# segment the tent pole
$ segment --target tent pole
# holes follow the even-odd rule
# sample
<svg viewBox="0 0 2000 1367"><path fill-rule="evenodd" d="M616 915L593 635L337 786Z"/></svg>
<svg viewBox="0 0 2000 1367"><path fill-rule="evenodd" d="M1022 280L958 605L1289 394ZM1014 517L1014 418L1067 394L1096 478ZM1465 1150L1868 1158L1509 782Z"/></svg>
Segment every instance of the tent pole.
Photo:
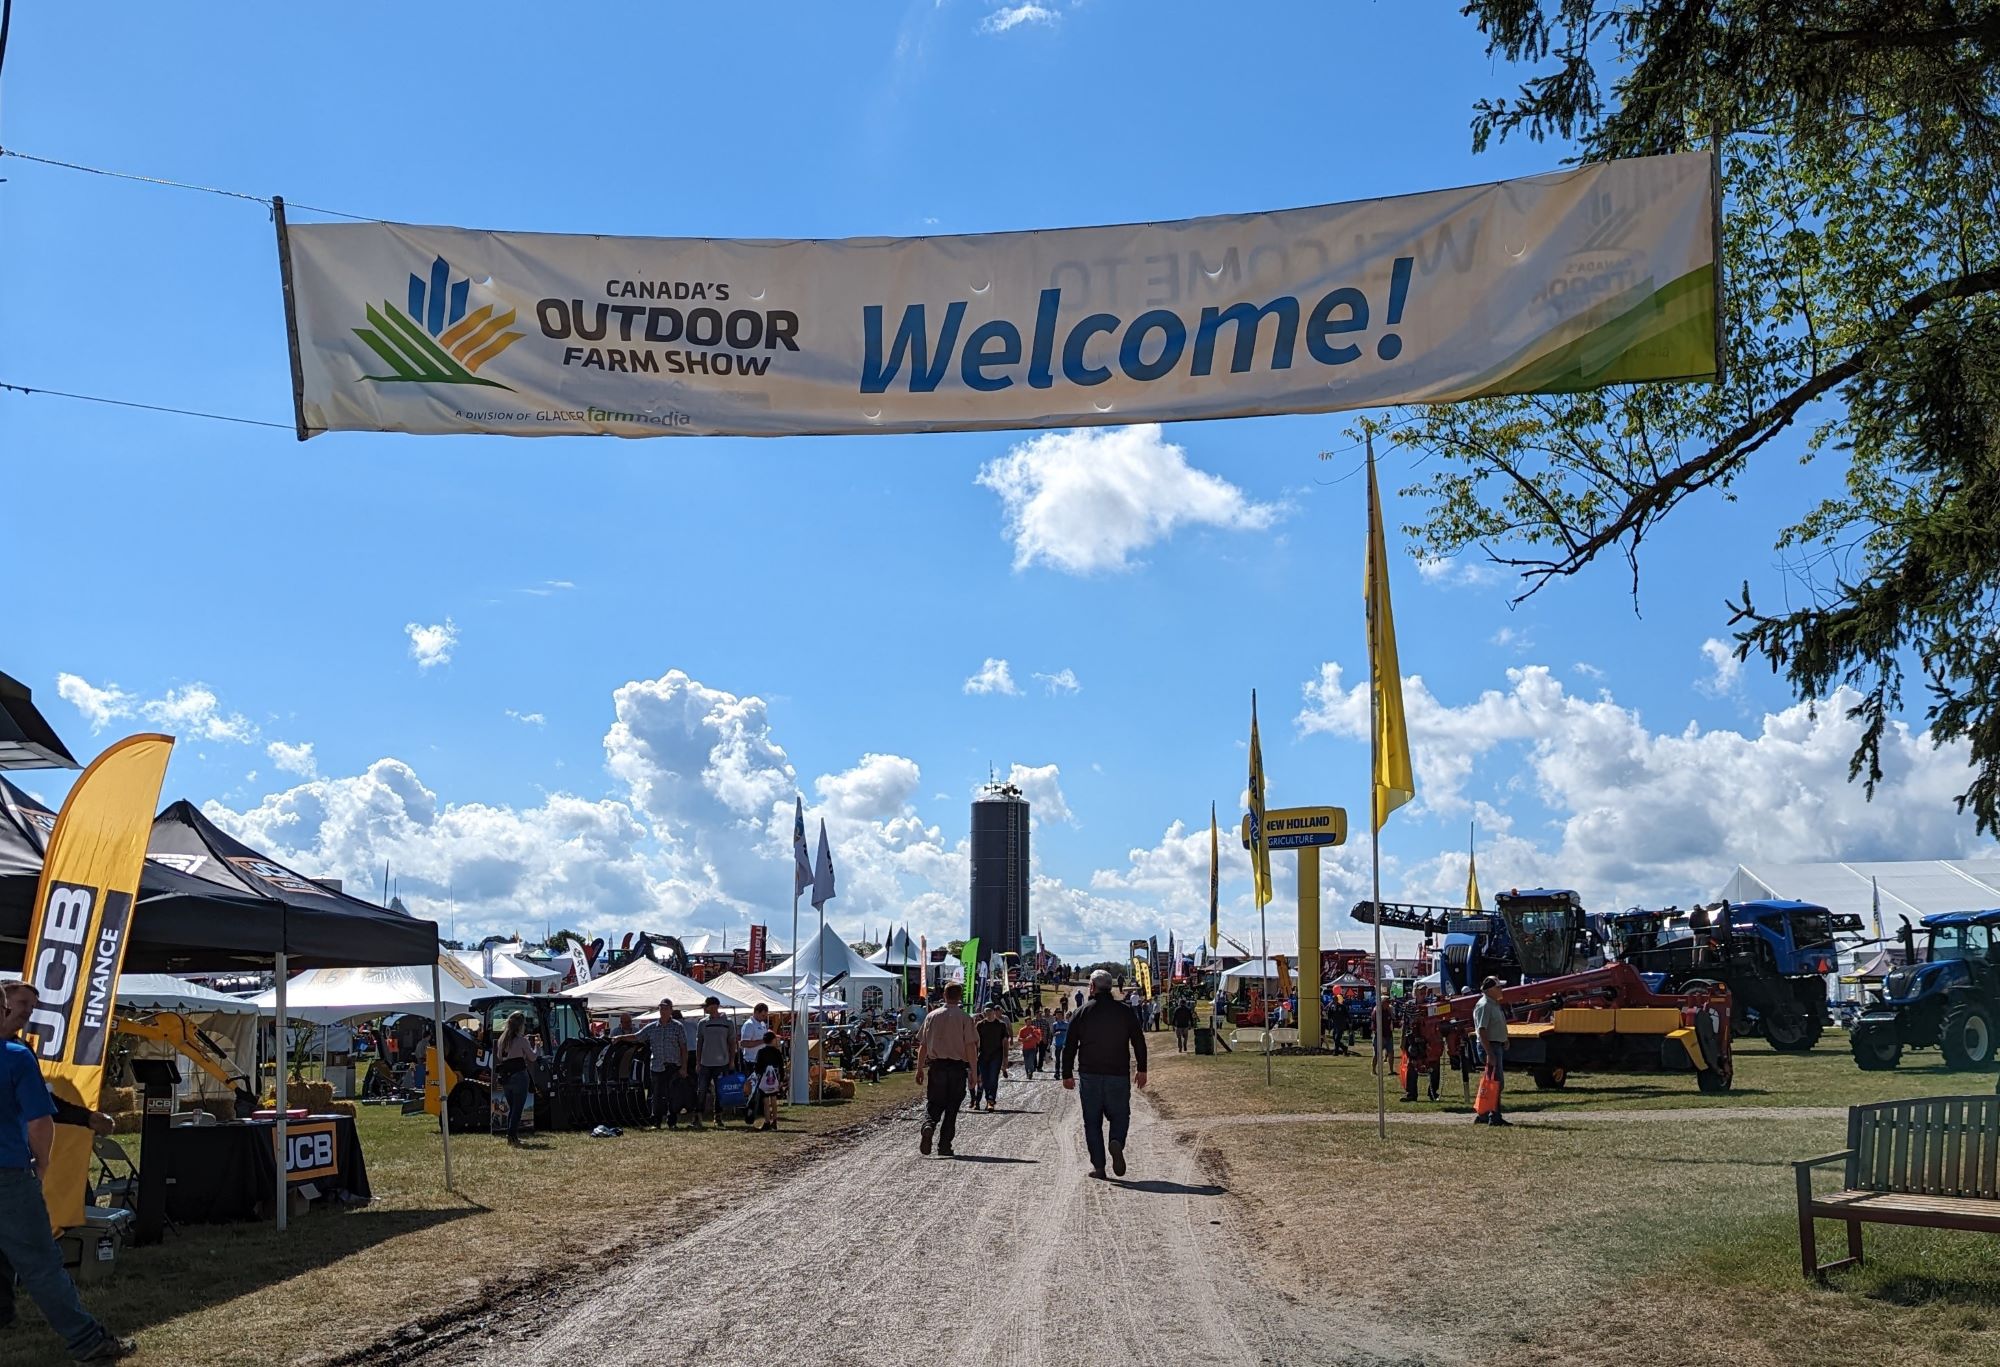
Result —
<svg viewBox="0 0 2000 1367"><path fill-rule="evenodd" d="M443 1022L440 967L435 960L432 965L434 1039L436 1044L437 1074L436 1084L438 1089L440 1130L446 1191L454 1191L453 1181L447 1096L444 1086L445 1064L445 1042L443 1036Z"/></svg>
<svg viewBox="0 0 2000 1367"><path fill-rule="evenodd" d="M275 1068L275 1108L274 1155L276 1159L276 1228L282 1233L288 1226L288 1204L287 1159L289 1153L287 1116L289 1051L286 1046L288 1029L286 991L288 970L286 953L279 951L274 955L275 999L276 1024L274 1034L277 1057Z"/></svg>
<svg viewBox="0 0 2000 1367"><path fill-rule="evenodd" d="M792 1104L805 1104L808 1099L808 1056L810 1040L809 1015L802 1016L800 1012L798 970L798 958L801 947L798 934L799 924L799 891L794 877L795 891L792 911L791 1006L793 1029L790 1099Z"/></svg>

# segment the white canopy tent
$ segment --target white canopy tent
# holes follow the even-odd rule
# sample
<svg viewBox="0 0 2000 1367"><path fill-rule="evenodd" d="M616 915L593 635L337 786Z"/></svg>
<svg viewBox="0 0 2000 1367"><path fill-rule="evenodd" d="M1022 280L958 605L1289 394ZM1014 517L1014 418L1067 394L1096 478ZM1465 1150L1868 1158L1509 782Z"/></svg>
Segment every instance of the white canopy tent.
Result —
<svg viewBox="0 0 2000 1367"><path fill-rule="evenodd" d="M635 1014L655 1012L663 999L683 1010L699 1010L708 996L717 997L723 1010L748 1011L751 1005L730 994L683 975L643 955L604 976L566 989L558 995L585 1000L588 1009L595 1013L629 1012Z"/></svg>
<svg viewBox="0 0 2000 1367"><path fill-rule="evenodd" d="M829 923L814 941L808 942L797 955L782 961L766 972L748 975L750 981L789 998L796 970L798 981L823 983L822 998L836 994L850 1010L862 1009L864 993L871 987L882 989L884 1006L899 1009L903 1004L903 980L900 974L875 966L853 951Z"/></svg>
<svg viewBox="0 0 2000 1367"><path fill-rule="evenodd" d="M221 1049L230 1067L248 1078L255 1068L258 1007L247 998L235 997L169 974L121 974L117 986L116 999L119 1015L168 1012L183 1016ZM177 1096L201 1100L233 1099L233 1089L199 1069L182 1064ZM171 1045L159 1041L137 1040L132 1043L131 1057L176 1060L177 1054Z"/></svg>
<svg viewBox="0 0 2000 1367"><path fill-rule="evenodd" d="M708 980L704 986L717 995L735 999L753 1009L760 1003L773 1012L788 1012L791 1008L789 998L785 993L772 991L735 972L727 972Z"/></svg>
<svg viewBox="0 0 2000 1367"><path fill-rule="evenodd" d="M308 970L285 983L285 1017L325 1025L359 1018L402 1013L432 1014L432 974L429 966L326 968ZM517 995L467 970L454 954L445 953L438 960L441 1001L447 1015L470 1008L476 1002ZM250 1000L265 1015L276 1015L279 994L275 988Z"/></svg>
<svg viewBox="0 0 2000 1367"><path fill-rule="evenodd" d="M493 952L493 971L489 976L485 972L486 951L482 950L456 951L452 954L462 965L476 975L480 975L510 993L529 993L553 990L567 976L563 970L534 963L506 952L496 945Z"/></svg>
<svg viewBox="0 0 2000 1367"><path fill-rule="evenodd" d="M898 928L878 952L867 957L867 962L900 972L906 964L913 968L922 968L923 956L919 947L909 934L906 928Z"/></svg>

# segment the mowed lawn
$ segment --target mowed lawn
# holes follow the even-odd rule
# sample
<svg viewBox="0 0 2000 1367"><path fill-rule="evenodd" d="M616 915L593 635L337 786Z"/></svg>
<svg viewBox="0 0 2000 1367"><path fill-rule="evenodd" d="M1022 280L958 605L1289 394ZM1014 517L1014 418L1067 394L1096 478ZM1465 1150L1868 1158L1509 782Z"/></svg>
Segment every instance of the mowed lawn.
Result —
<svg viewBox="0 0 2000 1367"><path fill-rule="evenodd" d="M1814 1288L1799 1275L1792 1161L1844 1148L1846 1105L1924 1095L1992 1093L1993 1074L1950 1073L1935 1064L1870 1075L1858 1070L1833 1032L1812 1055L1777 1055L1755 1040L1738 1048L1736 1092L1702 1097L1690 1077L1578 1077L1562 1092L1538 1093L1524 1077L1508 1105L1534 1121L1503 1131L1473 1125L1456 1077L1447 1073L1442 1102L1405 1105L1391 1079L1389 1139L1379 1140L1370 1121L1290 1119L1314 1113L1373 1113L1376 1085L1367 1058L1274 1056L1267 1088L1262 1055L1199 1057L1168 1054L1153 1067L1155 1099L1239 1203L1244 1235L1288 1293L1341 1305L1378 1328L1408 1335L1419 1361L1594 1367L1599 1364L1865 1367L1888 1362L2000 1363L2000 1246L1991 1236L1866 1226L1867 1265ZM1845 1243L1840 1225L1820 1225L1822 1256ZM1405 1116L1433 1116L1439 1123L1398 1123Z"/></svg>
<svg viewBox="0 0 2000 1367"><path fill-rule="evenodd" d="M308 1212L281 1235L269 1224L183 1226L160 1245L125 1251L112 1281L83 1288L87 1306L120 1334L137 1335L145 1362L268 1364L313 1361L355 1353L402 1324L437 1316L505 1287L548 1282L597 1257L695 1221L828 1141L828 1136L893 1109L917 1095L908 1073L861 1085L854 1101L783 1109L777 1133L746 1131L739 1123L698 1133L628 1130L622 1137L596 1140L583 1133L538 1134L516 1150L491 1135L453 1136L456 1195L444 1190L435 1120L385 1107L361 1107L357 1122L375 1200L364 1209ZM23 1295L16 1330L0 1338L0 1367L25 1367L64 1360L61 1344ZM137 1136L119 1137L137 1154Z"/></svg>

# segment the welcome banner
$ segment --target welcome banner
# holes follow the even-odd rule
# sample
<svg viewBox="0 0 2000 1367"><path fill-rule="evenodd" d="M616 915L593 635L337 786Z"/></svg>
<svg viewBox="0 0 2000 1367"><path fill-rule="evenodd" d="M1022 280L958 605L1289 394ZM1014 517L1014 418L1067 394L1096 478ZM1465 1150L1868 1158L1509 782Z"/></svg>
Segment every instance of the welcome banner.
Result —
<svg viewBox="0 0 2000 1367"><path fill-rule="evenodd" d="M91 1111L98 1107L119 976L155 810L173 740L158 734L139 734L115 743L85 769L63 804L45 850L36 907L24 954L24 980L37 989L40 1002L24 1029L54 1095ZM44 1191L56 1227L81 1225L85 1170L91 1149L91 1133L81 1127L58 1124Z"/></svg>
<svg viewBox="0 0 2000 1367"><path fill-rule="evenodd" d="M1311 412L1715 375L1718 200L1710 156L1684 154L1601 163L1541 176L1374 201L1162 223L942 237L783 241L572 236L365 223L279 225L299 438L328 429L526 435L780 435L1027 428Z"/></svg>

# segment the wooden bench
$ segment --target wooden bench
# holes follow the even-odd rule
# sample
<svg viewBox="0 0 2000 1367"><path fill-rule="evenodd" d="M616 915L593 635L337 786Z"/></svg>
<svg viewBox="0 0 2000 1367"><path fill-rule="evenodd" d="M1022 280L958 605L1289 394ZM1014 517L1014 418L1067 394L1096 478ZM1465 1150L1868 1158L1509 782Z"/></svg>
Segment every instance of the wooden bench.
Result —
<svg viewBox="0 0 2000 1367"><path fill-rule="evenodd" d="M1851 1107L1848 1119L1848 1148L1840 1152L1794 1163L1803 1272L1806 1277L1824 1279L1825 1273L1862 1262L1861 1224L1867 1222L2000 1234L2000 1097L1990 1094L1895 1101ZM1839 1220L1847 1224L1847 1256L1825 1264L1818 1263L1814 1220ZM1844 1184L1840 1191L1815 1195L1811 1186L1814 1169L1844 1162Z"/></svg>

